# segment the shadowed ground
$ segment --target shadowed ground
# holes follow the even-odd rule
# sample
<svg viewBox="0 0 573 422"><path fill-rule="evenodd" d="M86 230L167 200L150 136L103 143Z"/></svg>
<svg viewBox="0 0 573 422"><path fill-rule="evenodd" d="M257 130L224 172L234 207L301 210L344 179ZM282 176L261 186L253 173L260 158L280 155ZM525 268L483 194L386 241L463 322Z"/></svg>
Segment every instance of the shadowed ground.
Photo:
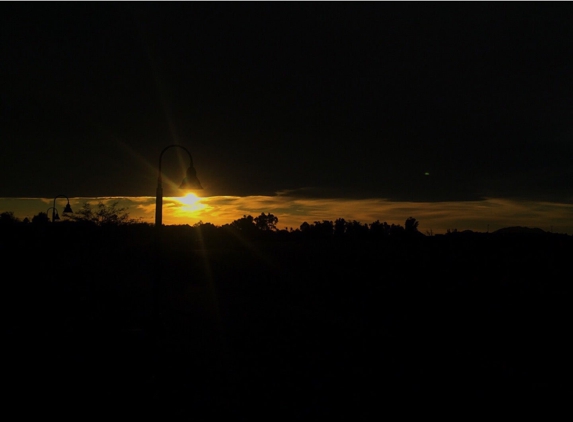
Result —
<svg viewBox="0 0 573 422"><path fill-rule="evenodd" d="M128 415L226 416L241 420L282 416L292 420L341 415L363 420L395 408L406 413L432 408L446 413L458 406L486 408L500 403L508 406L534 400L571 400L571 349L567 336L571 318L570 300L572 272L569 262L573 245L570 237L428 237L379 241L259 238L255 239L217 238L205 244L175 230L165 231L157 254L152 230L130 228L80 232L62 227L43 232L8 233L2 249L4 264L3 324L5 377L9 403L30 414L48 409L75 416L124 412Z"/></svg>

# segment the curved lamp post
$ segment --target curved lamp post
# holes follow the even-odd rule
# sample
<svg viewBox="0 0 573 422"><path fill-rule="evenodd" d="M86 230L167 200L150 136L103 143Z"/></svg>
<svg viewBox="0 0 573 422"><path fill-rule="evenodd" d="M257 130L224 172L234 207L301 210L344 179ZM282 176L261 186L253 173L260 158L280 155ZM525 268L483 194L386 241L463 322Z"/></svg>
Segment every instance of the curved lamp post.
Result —
<svg viewBox="0 0 573 422"><path fill-rule="evenodd" d="M181 189L203 189L197 177L195 169L193 165L193 160L190 152L185 147L178 145L169 145L162 150L159 158L158 175L158 181L156 193L156 204L155 227L162 227L162 213L163 191L162 184L161 163L162 157L166 150L173 147L180 147L188 153L190 161L190 165L186 172L186 176L179 187Z"/></svg>
<svg viewBox="0 0 573 422"><path fill-rule="evenodd" d="M47 209L47 214L52 208L52 222L57 221L55 220L60 220L60 218L56 208L55 207L51 207Z"/></svg>
<svg viewBox="0 0 573 422"><path fill-rule="evenodd" d="M73 213L73 212L69 203L69 199L66 195L60 194L61 195L57 195L54 199L53 206L48 209L48 212L51 208L52 210L52 222L56 221L54 220L59 220L59 216L56 208L55 207L56 199L60 197L66 198L67 200L67 204L64 209L63 213Z"/></svg>

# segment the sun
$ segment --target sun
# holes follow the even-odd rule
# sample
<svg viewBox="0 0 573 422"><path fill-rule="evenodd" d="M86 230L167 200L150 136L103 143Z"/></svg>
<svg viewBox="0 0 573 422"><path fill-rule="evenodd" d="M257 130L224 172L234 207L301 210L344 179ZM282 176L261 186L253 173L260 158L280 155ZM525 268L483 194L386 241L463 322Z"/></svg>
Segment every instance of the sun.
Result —
<svg viewBox="0 0 573 422"><path fill-rule="evenodd" d="M203 209L207 206L201 202L201 198L199 198L195 193L189 193L182 197L174 198L182 205L181 210L187 213L198 211Z"/></svg>

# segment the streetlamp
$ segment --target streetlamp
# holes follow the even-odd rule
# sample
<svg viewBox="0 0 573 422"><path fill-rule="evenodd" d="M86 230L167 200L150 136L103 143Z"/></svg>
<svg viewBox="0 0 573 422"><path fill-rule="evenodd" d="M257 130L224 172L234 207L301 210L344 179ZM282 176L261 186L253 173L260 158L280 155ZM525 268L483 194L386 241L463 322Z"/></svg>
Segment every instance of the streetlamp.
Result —
<svg viewBox="0 0 573 422"><path fill-rule="evenodd" d="M157 229L155 232L155 272L152 284L152 293L154 304L154 310L158 325L154 328L158 330L155 334L160 337L162 328L161 326L162 312L165 308L163 301L165 297L165 287L161 277L163 266L163 251L161 247L161 230L159 230L162 226L162 211L163 193L162 182L161 163L163 155L169 148L178 147L186 151L189 156L190 162L189 168L187 169L186 176L179 187L181 189L203 189L196 175L196 171L193 165L193 160L189 151L181 145L169 145L162 150L159 158L158 175L158 180L156 194L156 203L155 226Z"/></svg>
<svg viewBox="0 0 573 422"><path fill-rule="evenodd" d="M178 145L169 145L162 150L159 158L158 175L158 181L156 193L156 204L155 227L162 227L162 213L163 191L162 184L161 163L162 157L166 150L172 147L180 147L188 153L190 161L190 165L186 172L186 176L179 187L181 189L203 189L197 177L195 169L193 165L193 160L191 154L185 147Z"/></svg>
<svg viewBox="0 0 573 422"><path fill-rule="evenodd" d="M54 207L49 207L47 210L47 214L52 208L52 222L59 220L60 220L60 218L56 208Z"/></svg>
<svg viewBox="0 0 573 422"><path fill-rule="evenodd" d="M69 199L66 195L60 194L55 197L53 202L53 206L48 209L48 212L51 208L52 210L52 222L56 221L54 220L59 220L59 216L56 208L55 207L56 199L60 197L63 197L67 199L67 204L65 207L63 212L64 214L69 213L73 213L73 212L69 203Z"/></svg>
<svg viewBox="0 0 573 422"><path fill-rule="evenodd" d="M169 145L162 150L159 159L157 188L156 193L156 204L154 240L154 257L155 259L154 272L151 284L151 291L153 303L152 308L153 315L152 336L155 342L157 342L158 362L159 365L167 359L165 352L161 344L166 338L169 332L166 326L170 320L165 318L164 312L168 311L167 294L167 284L162 278L163 269L165 264L164 257L164 251L162 247L162 209L163 195L161 165L163 155L170 147L179 147L186 151L189 156L190 164L185 177L179 187L181 189L203 189L197 177L190 152L185 148L179 145ZM156 370L161 371L166 370L159 367Z"/></svg>

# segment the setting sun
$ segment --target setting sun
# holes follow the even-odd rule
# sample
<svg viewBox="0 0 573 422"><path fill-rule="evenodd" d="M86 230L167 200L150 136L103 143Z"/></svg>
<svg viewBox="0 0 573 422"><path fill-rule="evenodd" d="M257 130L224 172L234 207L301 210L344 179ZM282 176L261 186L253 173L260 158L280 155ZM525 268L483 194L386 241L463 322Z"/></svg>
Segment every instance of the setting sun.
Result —
<svg viewBox="0 0 573 422"><path fill-rule="evenodd" d="M186 213L190 213L198 211L203 209L207 206L202 203L200 198L194 193L189 193L184 196L177 198L173 198L174 200L179 202L182 206L180 210Z"/></svg>

